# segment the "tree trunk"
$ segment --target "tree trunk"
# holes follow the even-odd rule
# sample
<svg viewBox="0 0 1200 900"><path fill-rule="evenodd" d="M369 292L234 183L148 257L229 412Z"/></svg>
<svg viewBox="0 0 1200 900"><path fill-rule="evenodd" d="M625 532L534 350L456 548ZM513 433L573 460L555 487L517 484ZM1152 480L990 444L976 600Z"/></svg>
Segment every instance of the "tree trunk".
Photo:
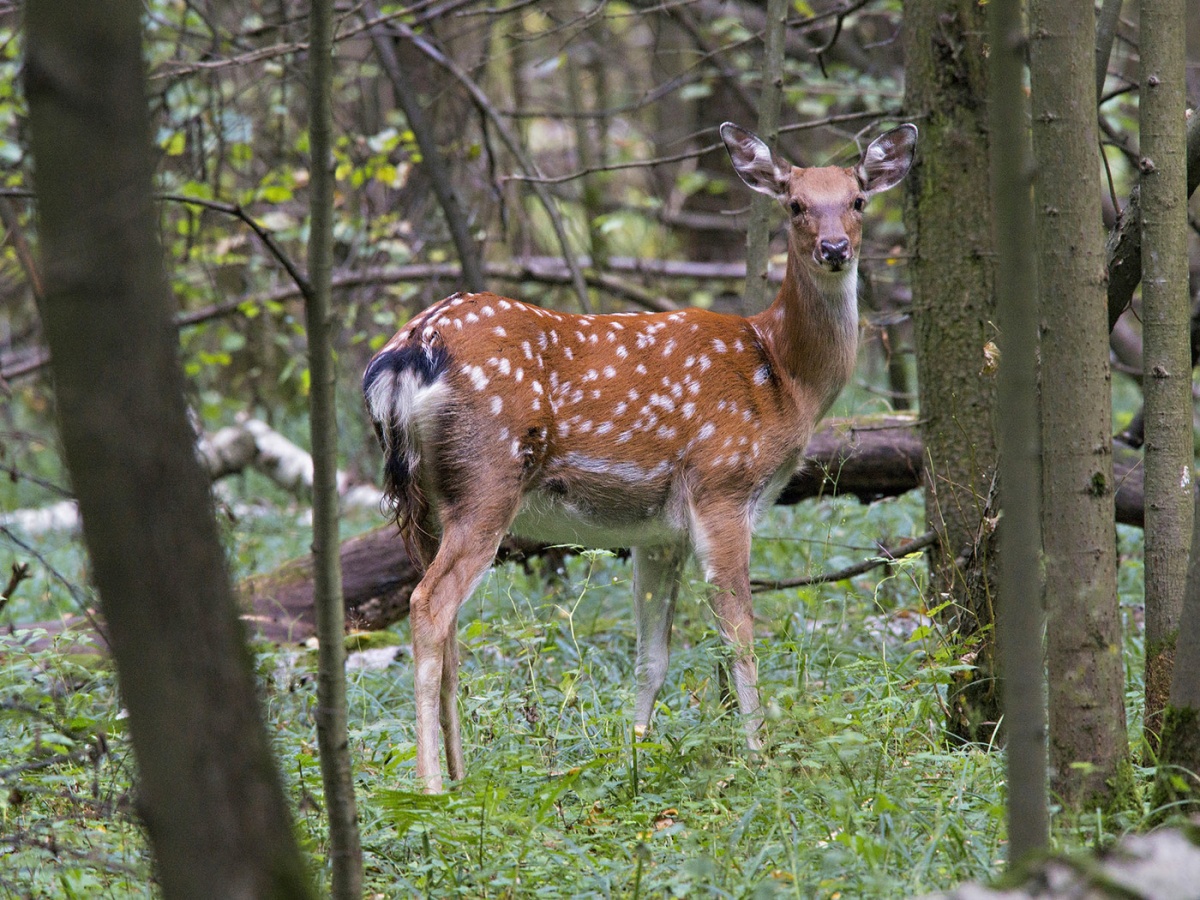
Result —
<svg viewBox="0 0 1200 900"><path fill-rule="evenodd" d="M333 254L332 54L333 0L313 0L310 6L309 82L310 190L310 232L308 248L309 289L304 296L310 379L310 419L313 468L313 522L314 604L319 642L318 659L317 704L314 714L329 827L329 852L332 874L332 897L336 900L354 900L362 894L362 858L348 738L344 636L345 628L339 548L337 471L336 376L331 342L332 318L330 301Z"/></svg>
<svg viewBox="0 0 1200 900"><path fill-rule="evenodd" d="M1046 644L1049 692L1051 786L1065 806L1076 809L1110 806L1130 784L1125 723L1121 624L1117 594L1109 350L1098 134L1095 97L1096 61L1092 0L1032 0L1029 7L1031 93L1041 333L1042 529L1047 617Z"/></svg>
<svg viewBox="0 0 1200 900"><path fill-rule="evenodd" d="M56 386L56 401L64 452L82 515L83 532L107 625L138 767L140 808L153 847L161 890L167 898L312 896L257 701L256 688L211 508L208 483L193 452L167 284L157 239L158 218L151 195L152 169L140 41L141 4L119 0L31 0L26 5L25 83L37 176L39 224L46 289L42 312Z"/></svg>
<svg viewBox="0 0 1200 900"><path fill-rule="evenodd" d="M995 385L984 353L995 336L994 259L992 249L992 206L985 177L989 158L985 21L986 5L960 0L917 0L906 5L903 30L906 56L906 111L921 123L920 151L907 181L906 226L910 238L914 333L925 453L926 514L928 525L943 535L940 550L931 556L934 594L952 601L947 618L967 651L976 650L976 671L964 673L951 689L949 732L962 740L989 743L1000 714L991 640L994 575L987 545L968 556L977 572L964 572L957 563L961 548L982 536L983 514L996 472L997 454L994 424Z"/></svg>
<svg viewBox="0 0 1200 900"><path fill-rule="evenodd" d="M784 39L788 14L791 4L786 0L767 0L762 81L758 110L757 133L772 149L777 149L784 61ZM778 220L777 202L756 192L751 199L751 211L747 234L747 255L744 309L752 313L764 310L773 298L768 279L772 225Z"/></svg>
<svg viewBox="0 0 1200 900"><path fill-rule="evenodd" d="M1145 562L1146 657L1145 666L1145 734L1151 752L1157 749L1162 713L1168 698L1193 525L1192 469L1193 453L1187 245L1183 0L1142 0L1140 22L1140 103L1142 250L1143 387L1145 402L1145 479L1146 501Z"/></svg>
<svg viewBox="0 0 1200 900"><path fill-rule="evenodd" d="M1161 745L1159 749L1153 807L1160 810L1170 806L1172 813L1193 813L1200 800L1200 679L1200 529L1194 529L1190 560L1181 618L1169 702L1163 713Z"/></svg>
<svg viewBox="0 0 1200 900"><path fill-rule="evenodd" d="M429 182L441 209L460 261L462 282L468 290L478 292L485 290L486 286L478 248L471 235L467 217L455 189L454 181L440 148L436 133L409 77L397 57L394 39L381 22L370 29L371 40L384 73L391 82L396 100L400 105L421 152L422 162L429 174ZM369 2L363 5L363 18L378 19L379 13L376 4Z"/></svg>
<svg viewBox="0 0 1200 900"><path fill-rule="evenodd" d="M1045 619L1041 605L1039 511L1040 497L1037 376L1038 300L1032 228L1033 215L1028 181L1029 155L1023 82L1026 41L1021 27L1021 0L993 0L990 15L993 151L990 172L991 190L996 212L997 290L1002 332L999 401L1002 421L1000 467L1002 511L997 640L1003 674L1003 706L1006 723L1006 767L1008 786L1008 861L1011 868L1047 846L1049 833L1046 782L1045 674L1042 647Z"/></svg>

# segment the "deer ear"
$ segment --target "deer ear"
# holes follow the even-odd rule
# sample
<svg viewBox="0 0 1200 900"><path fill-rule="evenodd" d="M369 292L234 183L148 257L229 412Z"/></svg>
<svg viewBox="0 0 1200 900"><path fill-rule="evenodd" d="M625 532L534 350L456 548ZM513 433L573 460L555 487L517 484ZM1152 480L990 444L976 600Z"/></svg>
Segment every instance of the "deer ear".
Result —
<svg viewBox="0 0 1200 900"><path fill-rule="evenodd" d="M791 172L791 165L773 153L761 139L752 133L732 123L726 122L719 129L735 170L743 182L752 189L782 202L787 199L787 187Z"/></svg>
<svg viewBox="0 0 1200 900"><path fill-rule="evenodd" d="M908 172L913 162L917 133L916 125L905 124L878 137L867 148L855 171L863 191L872 194L891 188L900 182Z"/></svg>

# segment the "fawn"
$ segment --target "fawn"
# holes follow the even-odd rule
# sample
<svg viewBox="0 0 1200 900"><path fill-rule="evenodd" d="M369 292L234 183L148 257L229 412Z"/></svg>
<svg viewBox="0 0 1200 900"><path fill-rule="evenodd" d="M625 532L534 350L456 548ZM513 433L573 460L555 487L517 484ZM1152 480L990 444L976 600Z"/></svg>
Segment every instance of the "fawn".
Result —
<svg viewBox="0 0 1200 900"><path fill-rule="evenodd" d="M442 791L437 728L443 733L449 778L462 779L464 765L456 700L459 658L456 633L457 611L486 573L505 533L595 548L631 548L637 632L634 731L644 734L666 673L673 610L682 569L690 551L713 587L710 601L721 637L732 648L732 680L751 750L758 750L760 720L748 559L753 522L793 475L816 424L852 375L858 341L857 272L863 210L870 196L897 185L911 167L918 129L906 124L874 139L855 167L793 167L750 132L725 122L720 131L735 170L747 186L777 200L789 217L787 269L777 296L767 310L746 318L693 308L666 313L587 315L561 313L490 293L454 294L416 315L373 357L364 374L363 392L383 450L386 500L413 551L427 567L410 603L417 716L417 774L428 792Z"/></svg>

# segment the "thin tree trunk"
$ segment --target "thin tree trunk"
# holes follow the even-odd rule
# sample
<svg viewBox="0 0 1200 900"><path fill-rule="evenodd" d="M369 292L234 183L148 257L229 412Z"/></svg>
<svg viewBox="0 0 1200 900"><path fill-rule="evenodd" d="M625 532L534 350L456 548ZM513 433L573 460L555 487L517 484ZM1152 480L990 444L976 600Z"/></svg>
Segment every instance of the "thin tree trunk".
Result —
<svg viewBox="0 0 1200 900"><path fill-rule="evenodd" d="M1162 735L1158 758L1153 807L1162 810L1171 807L1171 813L1185 812L1192 813L1200 800L1200 529L1194 529L1190 561L1182 612L1169 700L1162 719Z"/></svg>
<svg viewBox="0 0 1200 900"><path fill-rule="evenodd" d="M1045 623L1040 601L1039 466L1037 394L1038 311L1030 193L1027 178L1029 160L1022 80L1025 46L1019 0L994 0L989 5L991 49L993 153L991 163L991 189L996 212L997 290L1001 318L1000 415L1006 426L1001 431L1000 473L1003 520L1001 528L1000 591L997 620L999 651L1002 665L1004 712L1007 725L1006 764L1008 787L1008 862L1011 867L1047 846L1049 826L1045 777L1047 761L1042 637Z"/></svg>
<svg viewBox="0 0 1200 900"><path fill-rule="evenodd" d="M586 173L580 180L580 204L592 267L602 270L607 268L608 251L606 237L601 229L603 208L603 184L606 178L604 173L593 171L598 165L602 165L604 156L603 138L594 137L592 133L592 114L597 111L590 108L585 96L583 77L587 70L582 62L573 58L569 49L563 53L568 100L573 118L577 166ZM610 101L597 83L595 88L596 108ZM580 42L581 53L599 53L592 41ZM595 69L603 71L603 65Z"/></svg>
<svg viewBox="0 0 1200 900"><path fill-rule="evenodd" d="M783 80L784 42L788 12L791 4L786 0L767 0L762 81L758 112L757 133L772 149L777 146ZM771 234L771 226L778 216L777 203L770 198L756 193L752 199L747 238L747 271L744 309L748 312L756 312L765 308L772 297L768 280Z"/></svg>
<svg viewBox="0 0 1200 900"><path fill-rule="evenodd" d="M986 374L985 346L996 338L992 205L985 178L989 157L986 5L949 0L913 0L905 5L906 109L920 123L921 139L916 161L906 181L906 227L909 238L917 376L926 460L924 471L927 526L942 534L942 544L930 557L933 593L952 599L944 619L962 642L962 653L976 651L976 669L962 672L950 687L948 732L966 742L991 743L1001 713L994 669L992 561L984 527L986 504L996 475L995 380ZM980 542L967 570L958 564L963 545Z"/></svg>
<svg viewBox="0 0 1200 900"><path fill-rule="evenodd" d="M391 82L396 100L401 106L421 153L422 163L428 171L431 186L441 208L449 231L459 257L463 282L469 291L479 292L485 290L486 285L478 249L471 236L468 221L454 187L454 182L437 141L436 135L414 86L397 59L393 39L383 24L371 27L370 35L383 71ZM367 2L363 7L363 16L367 19L378 19L379 13L374 3Z"/></svg>
<svg viewBox="0 0 1200 900"><path fill-rule="evenodd" d="M352 900L362 893L362 856L357 819L347 723L343 598L339 551L337 472L337 437L335 399L336 376L331 343L332 319L331 305L333 178L332 133L332 0L314 0L310 5L310 61L309 108L311 214L308 250L309 286L305 304L310 377L310 416L313 469L313 523L314 601L319 643L316 724L329 831L332 895L337 900Z"/></svg>
<svg viewBox="0 0 1200 900"><path fill-rule="evenodd" d="M1140 97L1142 253L1143 389L1145 400L1145 481L1146 503L1145 556L1146 659L1145 664L1145 725L1148 747L1156 751L1162 712L1168 699L1192 533L1192 468L1193 452L1187 244L1184 67L1184 0L1142 0L1140 20Z"/></svg>
<svg viewBox="0 0 1200 900"><path fill-rule="evenodd" d="M1142 240L1141 189L1140 184L1133 189L1117 224L1109 236L1107 250L1109 275L1108 292L1109 323L1111 328L1124 310L1129 307L1134 291L1140 282L1143 274L1142 257ZM1194 114L1187 125L1187 157L1186 194L1189 198L1200 185L1200 115Z"/></svg>
<svg viewBox="0 0 1200 900"><path fill-rule="evenodd" d="M1103 0L1100 12L1096 17L1094 55L1095 53L1095 84L1097 103L1102 95L1117 27L1120 17L1123 0Z"/></svg>
<svg viewBox="0 0 1200 900"><path fill-rule="evenodd" d="M130 0L28 0L24 73L38 188L39 235L45 282L43 321L51 353L60 431L114 657L137 763L139 810L154 850L158 883L167 898L313 896L257 701L256 687L212 511L207 480L193 451L167 281L158 244L140 31L141 4Z"/></svg>
<svg viewBox="0 0 1200 900"><path fill-rule="evenodd" d="M1031 93L1041 331L1042 522L1047 626L1051 785L1066 807L1082 809L1113 804L1115 793L1130 787L1124 707L1124 671L1120 651L1122 637L1117 593L1109 342L1105 297L1103 228L1095 94L1094 14L1091 0L1031 0L1029 7Z"/></svg>

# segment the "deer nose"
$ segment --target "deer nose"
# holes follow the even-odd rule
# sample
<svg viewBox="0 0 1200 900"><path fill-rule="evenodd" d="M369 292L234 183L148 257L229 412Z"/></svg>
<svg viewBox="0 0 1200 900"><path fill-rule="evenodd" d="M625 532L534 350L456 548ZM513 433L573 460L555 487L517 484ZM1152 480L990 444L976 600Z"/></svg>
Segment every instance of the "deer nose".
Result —
<svg viewBox="0 0 1200 900"><path fill-rule="evenodd" d="M819 243L819 248L821 259L826 262L836 265L846 262L850 255L850 242L847 237L834 240L823 239Z"/></svg>

